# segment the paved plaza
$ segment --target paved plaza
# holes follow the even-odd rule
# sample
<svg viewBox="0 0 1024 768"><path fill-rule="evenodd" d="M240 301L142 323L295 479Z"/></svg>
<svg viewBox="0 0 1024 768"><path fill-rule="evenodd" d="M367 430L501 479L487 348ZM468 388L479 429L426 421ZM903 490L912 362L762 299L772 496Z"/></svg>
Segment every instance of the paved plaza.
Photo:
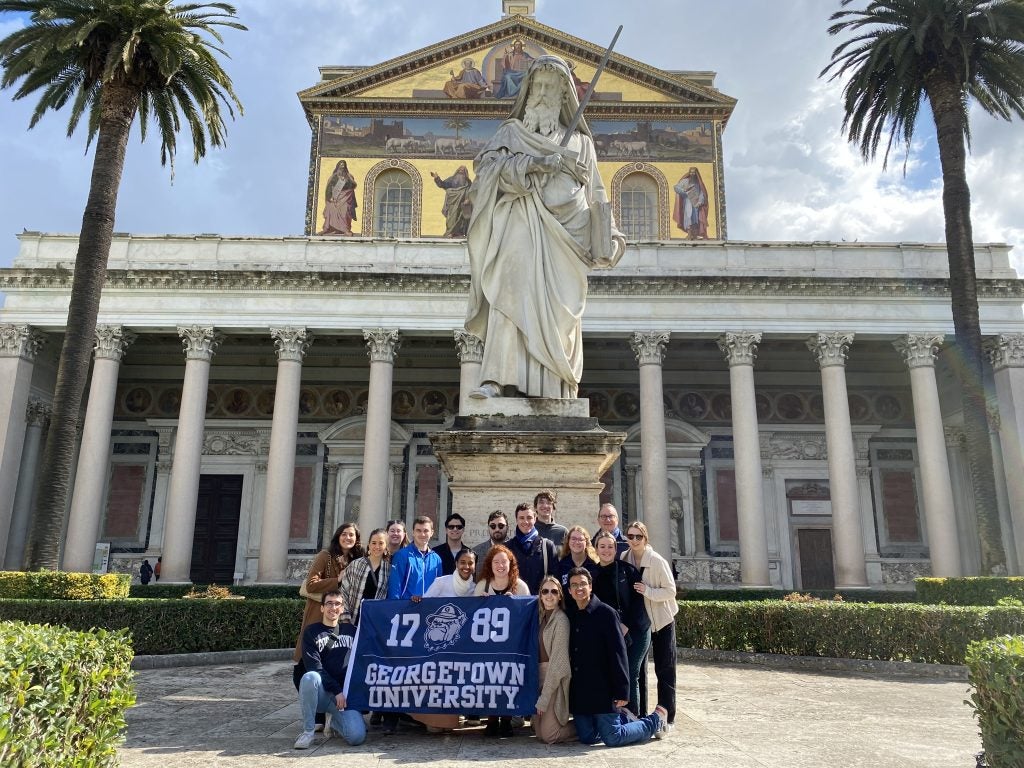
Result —
<svg viewBox="0 0 1024 768"><path fill-rule="evenodd" d="M648 768L780 768L814 767L972 768L981 743L970 710L964 703L968 685L960 680L873 676L842 672L785 671L753 665L688 661L679 664L679 691L676 729L663 740L614 749L573 744L548 746L537 741L523 728L511 739L486 738L481 727L446 735L430 735L410 729L388 737L372 729L364 745L353 748L338 739L318 739L314 747L304 752L291 749L300 727L289 662L274 661L215 666L141 670L135 674L138 704L128 712L128 737L120 755L124 768L224 768L284 765L297 760L310 768L323 766L490 765L532 768L567 758L584 759L585 766L642 766Z"/></svg>

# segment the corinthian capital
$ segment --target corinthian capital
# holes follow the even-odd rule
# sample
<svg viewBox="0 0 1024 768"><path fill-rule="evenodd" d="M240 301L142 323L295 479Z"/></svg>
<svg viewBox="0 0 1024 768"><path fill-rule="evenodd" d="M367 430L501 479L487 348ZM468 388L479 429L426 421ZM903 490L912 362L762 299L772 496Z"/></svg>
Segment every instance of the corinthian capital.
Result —
<svg viewBox="0 0 1024 768"><path fill-rule="evenodd" d="M1024 334L1000 334L984 343L985 350L994 369L999 370L1012 367L1017 368L1024 367Z"/></svg>
<svg viewBox="0 0 1024 768"><path fill-rule="evenodd" d="M94 354L96 359L105 359L120 361L128 347L136 340L137 336L133 333L124 329L120 326L112 326L100 325L96 327L95 334Z"/></svg>
<svg viewBox="0 0 1024 768"><path fill-rule="evenodd" d="M5 324L0 326L0 357L20 357L28 361L33 361L45 342L45 337L40 333L28 325Z"/></svg>
<svg viewBox="0 0 1024 768"><path fill-rule="evenodd" d="M365 329L363 334L367 344L369 359L373 362L383 362L392 363L401 343L400 335L398 329Z"/></svg>
<svg viewBox="0 0 1024 768"><path fill-rule="evenodd" d="M27 424L31 426L45 426L46 421L52 416L52 409L51 405L35 398L30 398L26 410L26 416Z"/></svg>
<svg viewBox="0 0 1024 768"><path fill-rule="evenodd" d="M284 327L286 328L270 328L270 334L274 340L276 352L279 360L301 362L313 341L313 335L304 328Z"/></svg>
<svg viewBox="0 0 1024 768"><path fill-rule="evenodd" d="M818 333L808 338L806 342L807 347L815 356L818 363L821 368L832 366L845 366L846 358L849 348L853 341L855 334L851 333L833 332L835 333Z"/></svg>
<svg viewBox="0 0 1024 768"><path fill-rule="evenodd" d="M944 340L943 335L921 334L907 334L906 336L900 337L892 342L894 348L900 353L908 367L912 369L922 367L934 367L935 357Z"/></svg>
<svg viewBox="0 0 1024 768"><path fill-rule="evenodd" d="M761 341L762 334L753 332L726 332L716 339L717 345L724 355L729 366L744 365L753 366L757 351L757 347Z"/></svg>
<svg viewBox="0 0 1024 768"><path fill-rule="evenodd" d="M480 337L463 330L454 330L454 337L456 348L461 363L482 363L484 348L484 342Z"/></svg>
<svg viewBox="0 0 1024 768"><path fill-rule="evenodd" d="M665 350L670 338L670 333L662 331L654 332L633 332L630 338L630 345L640 366L647 365L662 365Z"/></svg>
<svg viewBox="0 0 1024 768"><path fill-rule="evenodd" d="M185 354L187 360L197 360L210 361L224 336L212 327L195 326L179 327L178 332L182 340Z"/></svg>

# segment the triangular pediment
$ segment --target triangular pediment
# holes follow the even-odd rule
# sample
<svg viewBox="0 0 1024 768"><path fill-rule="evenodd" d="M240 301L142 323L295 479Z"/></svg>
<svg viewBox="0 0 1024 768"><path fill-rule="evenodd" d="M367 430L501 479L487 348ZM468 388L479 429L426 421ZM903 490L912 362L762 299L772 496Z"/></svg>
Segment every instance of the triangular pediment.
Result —
<svg viewBox="0 0 1024 768"><path fill-rule="evenodd" d="M571 62L580 81L584 84L590 81L604 52L604 46L577 38L542 24L530 17L512 16L490 25L372 66L323 68L324 81L298 94L308 114L354 102L418 100L425 102L458 101L460 97L445 87L454 74L461 74L464 61L469 60L482 76L479 81L487 90L473 100L483 108L485 101L497 105L502 101L502 75L507 56L518 42L527 59L545 53L559 55ZM704 116L727 120L736 102L714 88L687 78L684 73L663 71L614 52L595 92L592 105L639 103L698 109Z"/></svg>

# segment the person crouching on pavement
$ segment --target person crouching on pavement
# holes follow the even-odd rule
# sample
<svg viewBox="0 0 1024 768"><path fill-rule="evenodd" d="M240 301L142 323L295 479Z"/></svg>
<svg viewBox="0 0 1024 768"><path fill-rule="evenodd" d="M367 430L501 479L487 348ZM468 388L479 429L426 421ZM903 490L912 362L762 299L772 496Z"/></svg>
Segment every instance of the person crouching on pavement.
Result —
<svg viewBox="0 0 1024 768"><path fill-rule="evenodd" d="M570 571L568 583L571 597L569 614L570 630L569 650L571 669L569 706L580 742L590 745L602 741L609 747L621 746L664 736L667 711L660 705L648 716L635 719L623 709L629 694L629 681L626 648L616 611L592 595L592 577L588 569L576 567Z"/></svg>
<svg viewBox="0 0 1024 768"><path fill-rule="evenodd" d="M334 730L350 745L355 746L364 743L366 728L361 712L347 708L346 698L342 691L356 628L350 624L338 624L345 604L339 590L327 590L321 597L321 620L308 625L302 635L302 657L306 670L299 682L299 702L301 710L303 730L294 744L294 749L306 749L313 745L315 734L315 714L325 711L331 718L323 733L328 739Z"/></svg>

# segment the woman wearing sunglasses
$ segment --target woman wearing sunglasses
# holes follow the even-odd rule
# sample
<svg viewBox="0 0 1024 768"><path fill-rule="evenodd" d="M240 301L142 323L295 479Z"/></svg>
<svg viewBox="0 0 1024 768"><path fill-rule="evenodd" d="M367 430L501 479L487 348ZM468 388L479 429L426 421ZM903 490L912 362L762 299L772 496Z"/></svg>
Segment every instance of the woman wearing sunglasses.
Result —
<svg viewBox="0 0 1024 768"><path fill-rule="evenodd" d="M569 718L569 690L571 674L569 655L569 622L564 610L563 593L558 579L553 576L545 576L539 586L540 635L539 652L539 677L540 693L536 706L536 713L531 720L536 737L548 744L576 740L576 730Z"/></svg>
<svg viewBox="0 0 1024 768"><path fill-rule="evenodd" d="M632 713L639 716L647 708L646 697L641 698L639 679L650 643L650 620L645 609L642 595L634 587L641 582L640 573L633 565L618 559L618 546L615 536L604 529L595 536L595 547L599 561L593 582L593 593L602 602L612 607L618 613L624 636L627 652L630 689L628 708Z"/></svg>
<svg viewBox="0 0 1024 768"><path fill-rule="evenodd" d="M657 694L658 704L667 710L667 730L674 724L676 688L676 651L675 616L678 611L675 580L668 562L650 546L648 529L643 522L633 522L627 529L628 550L621 555L622 561L629 563L640 571L643 580L633 585L635 591L643 596L643 601L651 626L651 648L657 680Z"/></svg>

